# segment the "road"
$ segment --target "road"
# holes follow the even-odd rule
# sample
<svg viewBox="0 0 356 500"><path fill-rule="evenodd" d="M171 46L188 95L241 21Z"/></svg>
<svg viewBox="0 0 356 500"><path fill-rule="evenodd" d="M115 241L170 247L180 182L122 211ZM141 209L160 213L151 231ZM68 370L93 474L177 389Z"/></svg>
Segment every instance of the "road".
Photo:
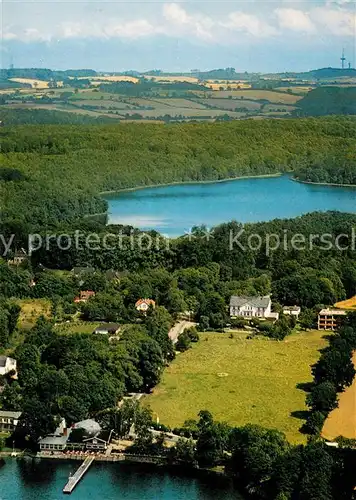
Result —
<svg viewBox="0 0 356 500"><path fill-rule="evenodd" d="M193 326L196 326L196 323L184 320L177 323L173 326L169 333L169 336L173 343L174 344L178 341L178 337L184 330Z"/></svg>

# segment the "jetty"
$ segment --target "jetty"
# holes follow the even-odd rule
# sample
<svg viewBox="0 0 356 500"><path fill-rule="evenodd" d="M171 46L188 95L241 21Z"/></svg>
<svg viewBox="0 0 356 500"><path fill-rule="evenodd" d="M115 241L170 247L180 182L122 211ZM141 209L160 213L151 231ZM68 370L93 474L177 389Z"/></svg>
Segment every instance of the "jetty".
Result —
<svg viewBox="0 0 356 500"><path fill-rule="evenodd" d="M63 489L63 493L69 494L73 493L72 492L75 488L84 475L88 470L92 464L94 460L94 457L87 457L77 470L74 475L70 477L67 483Z"/></svg>

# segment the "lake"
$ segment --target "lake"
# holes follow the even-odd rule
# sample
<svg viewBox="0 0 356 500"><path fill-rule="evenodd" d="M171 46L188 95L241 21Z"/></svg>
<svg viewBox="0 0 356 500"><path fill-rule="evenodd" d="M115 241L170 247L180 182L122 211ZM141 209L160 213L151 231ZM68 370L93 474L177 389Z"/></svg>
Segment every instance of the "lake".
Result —
<svg viewBox="0 0 356 500"><path fill-rule="evenodd" d="M94 463L85 476L70 496L62 494L62 490L68 479L69 473L73 473L81 462L74 461L26 460L6 459L6 464L0 468L0 500L56 500L68 498L75 500L115 500L119 499L134 500L243 500L227 479L214 476L205 479L185 476L177 473L169 473L164 469L132 464L106 463Z"/></svg>
<svg viewBox="0 0 356 500"><path fill-rule="evenodd" d="M196 225L205 225L210 228L223 222L234 220L245 222L267 221L277 218L292 218L309 212L334 210L356 213L356 188L313 185L294 182L287 174L280 177L251 178L208 183L184 184L147 188L107 195L105 197L109 204L109 223L131 225L144 230L154 229L170 237L182 235Z"/></svg>

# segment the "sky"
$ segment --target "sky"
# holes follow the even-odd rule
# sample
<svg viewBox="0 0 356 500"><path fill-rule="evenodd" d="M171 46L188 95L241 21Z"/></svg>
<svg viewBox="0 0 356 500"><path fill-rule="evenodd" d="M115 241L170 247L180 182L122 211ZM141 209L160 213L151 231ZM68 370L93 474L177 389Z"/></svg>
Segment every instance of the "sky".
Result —
<svg viewBox="0 0 356 500"><path fill-rule="evenodd" d="M89 0L0 0L0 63L2 67L43 67L57 69L90 68L100 71L115 71L160 69L164 71L189 71L193 69L205 70L215 68L235 67L236 71L273 72L309 70L324 67L341 67L340 56L344 47L347 60L355 68L356 46L356 0L313 0L292 1L286 0L219 0L208 1L198 0L171 2L156 0L107 1Z"/></svg>

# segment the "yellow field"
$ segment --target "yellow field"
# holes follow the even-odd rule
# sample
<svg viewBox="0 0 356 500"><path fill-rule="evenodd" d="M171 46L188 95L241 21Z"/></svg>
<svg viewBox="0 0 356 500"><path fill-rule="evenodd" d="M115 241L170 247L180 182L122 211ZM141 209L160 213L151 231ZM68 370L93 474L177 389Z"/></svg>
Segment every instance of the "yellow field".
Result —
<svg viewBox="0 0 356 500"><path fill-rule="evenodd" d="M155 81L156 82L164 82L171 83L178 82L197 83L199 82L198 78L194 77L184 76L163 76L145 75L144 78Z"/></svg>
<svg viewBox="0 0 356 500"><path fill-rule="evenodd" d="M50 82L41 80L25 78L12 78L8 79L14 82L27 84L31 85L32 88L45 89L49 88L49 83ZM59 87L63 86L63 82L56 82Z"/></svg>
<svg viewBox="0 0 356 500"><path fill-rule="evenodd" d="M334 440L340 436L351 439L356 439L356 378L355 378L352 385L339 395L339 403L338 407L330 413L323 426L322 435L326 440ZM356 366L356 354L354 354L353 361L355 368Z"/></svg>
<svg viewBox="0 0 356 500"><path fill-rule="evenodd" d="M352 297L352 298L336 303L334 306L334 307L342 309L356 309L356 296Z"/></svg>
<svg viewBox="0 0 356 500"><path fill-rule="evenodd" d="M138 83L139 79L135 77L128 76L122 75L124 76L106 76L84 77L79 77L78 79L90 80L93 84L107 83L127 81L127 82Z"/></svg>
<svg viewBox="0 0 356 500"><path fill-rule="evenodd" d="M155 388L153 394L145 398L144 404L149 405L162 423L172 427L180 426L188 419L196 419L199 411L205 409L211 411L217 420L239 426L249 423L257 424L270 428L276 428L284 432L290 442L296 443L305 442L305 436L298 431L303 423L300 417L307 409L305 403L306 392L296 387L300 384L310 382L312 378L310 366L316 362L320 355L319 350L325 346L326 342L323 338L324 332L312 331L307 333L292 334L284 342L272 341L264 338L251 340L246 340L246 334L234 332L234 338L229 338L229 334L201 334L199 343L185 353L179 354L176 359L164 372L161 383Z"/></svg>
<svg viewBox="0 0 356 500"><path fill-rule="evenodd" d="M251 85L246 83L239 83L234 82L229 83L207 83L203 85L210 89L216 91L220 91L223 87L223 90L228 90L228 88L232 90L245 89L251 89Z"/></svg>

